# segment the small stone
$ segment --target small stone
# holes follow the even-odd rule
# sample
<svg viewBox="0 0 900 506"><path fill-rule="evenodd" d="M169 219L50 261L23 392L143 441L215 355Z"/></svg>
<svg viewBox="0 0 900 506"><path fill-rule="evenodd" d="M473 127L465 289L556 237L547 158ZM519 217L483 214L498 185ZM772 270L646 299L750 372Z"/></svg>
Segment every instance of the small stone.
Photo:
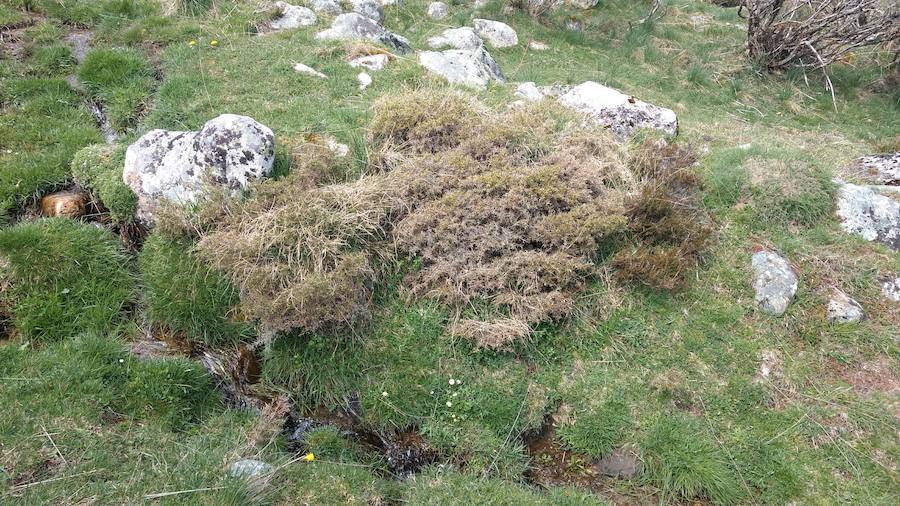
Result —
<svg viewBox="0 0 900 506"><path fill-rule="evenodd" d="M599 125L609 127L619 138L628 138L639 129L648 128L660 130L669 135L675 135L677 131L677 117L674 111L643 102L612 88L591 81L587 81L571 89L558 99L560 103L588 115Z"/></svg>
<svg viewBox="0 0 900 506"><path fill-rule="evenodd" d="M761 251L752 255L753 283L756 294L755 299L757 305L762 311L775 316L782 316L793 299L798 289L799 281L794 271L786 259L777 253L770 251Z"/></svg>
<svg viewBox="0 0 900 506"><path fill-rule="evenodd" d="M317 16L313 11L305 7L293 5L282 1L275 2L275 7L280 10L281 16L270 23L270 27L274 30L282 30L314 25L317 21Z"/></svg>
<svg viewBox="0 0 900 506"><path fill-rule="evenodd" d="M232 477L239 478L256 478L271 473L273 469L272 466L262 461L253 459L242 459L233 463L229 469L229 473Z"/></svg>
<svg viewBox="0 0 900 506"><path fill-rule="evenodd" d="M450 83L459 84L481 89L485 88L490 81L503 82L504 78L496 62L484 47L474 50L446 50L441 52L427 51L419 52L418 57L419 63L428 70L443 77Z"/></svg>
<svg viewBox="0 0 900 506"><path fill-rule="evenodd" d="M595 471L599 474L624 479L632 479L638 476L642 470L642 466L636 455L632 452L621 448L617 448L594 464Z"/></svg>
<svg viewBox="0 0 900 506"><path fill-rule="evenodd" d="M357 75L357 79L359 82L359 90L362 91L366 89L372 82L371 76L365 72L362 72Z"/></svg>
<svg viewBox="0 0 900 506"><path fill-rule="evenodd" d="M304 64L300 63L295 63L293 67L294 71L305 74L320 78L327 78L326 75Z"/></svg>
<svg viewBox="0 0 900 506"><path fill-rule="evenodd" d="M900 276L895 277L889 276L880 280L883 295L889 300L896 302L900 302Z"/></svg>
<svg viewBox="0 0 900 506"><path fill-rule="evenodd" d="M64 191L50 194L43 197L40 202L41 212L44 216L53 217L58 217L77 218L83 216L86 211L87 198L83 193Z"/></svg>
<svg viewBox="0 0 900 506"><path fill-rule="evenodd" d="M528 47L533 50L538 51L545 51L545 50L549 49L549 47L546 43L534 40L532 40L531 42L530 40Z"/></svg>
<svg viewBox="0 0 900 506"><path fill-rule="evenodd" d="M538 101L543 100L544 96L535 84L534 82L526 82L519 85L514 93L515 95L524 99L527 101Z"/></svg>
<svg viewBox="0 0 900 506"><path fill-rule="evenodd" d="M473 25L475 33L493 47L498 48L502 48L514 46L518 44L518 38L514 29L508 25L502 22L484 19L473 19Z"/></svg>
<svg viewBox="0 0 900 506"><path fill-rule="evenodd" d="M900 201L875 193L872 189L862 186L850 184L843 184L840 188L837 205L837 215L841 220L843 228L846 232L860 236L866 240L880 243L895 251L900 251Z"/></svg>
<svg viewBox="0 0 900 506"><path fill-rule="evenodd" d="M427 39L428 46L434 49L439 49L445 47L450 47L456 49L476 50L483 46L483 41L475 32L471 27L463 27L459 28L453 28L444 30L440 35Z"/></svg>
<svg viewBox="0 0 900 506"><path fill-rule="evenodd" d="M313 10L317 12L332 15L338 15L344 11L336 0L310 0L310 4Z"/></svg>
<svg viewBox="0 0 900 506"><path fill-rule="evenodd" d="M383 23L385 17L383 8L381 4L375 0L351 0L353 11L369 18L379 24Z"/></svg>
<svg viewBox="0 0 900 506"><path fill-rule="evenodd" d="M350 66L356 68L362 67L372 71L377 71L382 69L387 65L390 60L389 54L375 54L355 58L349 61Z"/></svg>
<svg viewBox="0 0 900 506"><path fill-rule="evenodd" d="M449 9L447 5L443 2L433 2L429 4L427 11L427 15L431 18L437 20L441 20L445 18L449 15Z"/></svg>
<svg viewBox="0 0 900 506"><path fill-rule="evenodd" d="M861 321L865 318L865 314L860 304L842 291L835 288L832 298L829 301L827 306L828 320L831 323L853 323Z"/></svg>

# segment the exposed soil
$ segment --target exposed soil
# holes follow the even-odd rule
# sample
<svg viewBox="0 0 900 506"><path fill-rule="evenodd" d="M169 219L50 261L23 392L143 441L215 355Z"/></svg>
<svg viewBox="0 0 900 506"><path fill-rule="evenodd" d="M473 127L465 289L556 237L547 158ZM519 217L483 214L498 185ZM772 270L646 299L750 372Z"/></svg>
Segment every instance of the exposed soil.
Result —
<svg viewBox="0 0 900 506"><path fill-rule="evenodd" d="M555 436L555 429L549 416L541 429L523 436L526 447L531 457L531 464L525 476L530 483L544 487L566 485L578 487L600 492L606 488L603 483L604 477L597 472L591 458L585 455L573 452L563 447Z"/></svg>

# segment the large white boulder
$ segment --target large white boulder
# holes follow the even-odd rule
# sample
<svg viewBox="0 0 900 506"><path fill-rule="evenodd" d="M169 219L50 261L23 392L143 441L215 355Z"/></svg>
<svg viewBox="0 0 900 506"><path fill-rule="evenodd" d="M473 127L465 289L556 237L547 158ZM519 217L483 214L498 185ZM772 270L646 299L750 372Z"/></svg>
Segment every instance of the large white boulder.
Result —
<svg viewBox="0 0 900 506"><path fill-rule="evenodd" d="M419 63L429 71L441 76L451 83L482 89L486 87L491 81L503 82L504 78L496 62L483 47L474 50L460 49L452 49L439 52L435 51L423 51L418 54Z"/></svg>
<svg viewBox="0 0 900 506"><path fill-rule="evenodd" d="M839 192L837 206L837 214L845 231L849 233L858 235L869 241L874 241L885 245L895 251L900 250L900 202L889 197L877 193L868 187L851 184L842 184Z"/></svg>
<svg viewBox="0 0 900 506"><path fill-rule="evenodd" d="M674 111L643 102L621 92L592 81L588 81L573 88L558 98L559 102L565 105L588 115L598 124L610 128L619 138L625 138L642 128L658 129L670 135L677 134L677 117Z"/></svg>
<svg viewBox="0 0 900 506"><path fill-rule="evenodd" d="M138 218L149 226L154 224L153 214L160 201L165 200L184 205L196 202L208 184L220 185L236 193L243 189L252 181L268 175L274 166L275 139L272 130L249 117L231 114L225 114L207 121L199 131L184 131L152 130L141 137L126 150L123 180L138 195Z"/></svg>
<svg viewBox="0 0 900 506"><path fill-rule="evenodd" d="M502 48L514 46L518 44L518 39L517 34L513 28L502 22L484 19L473 19L473 25L475 33L493 47L498 48Z"/></svg>
<svg viewBox="0 0 900 506"><path fill-rule="evenodd" d="M358 13L348 13L337 16L333 21L331 27L318 33L315 37L320 40L367 40L383 44L401 53L409 52L411 48L409 42L406 38L389 31L371 19Z"/></svg>
<svg viewBox="0 0 900 506"><path fill-rule="evenodd" d="M314 25L317 21L317 16L313 11L305 7L293 5L282 1L275 2L275 7L280 10L281 15L270 23L270 27L274 30L283 30Z"/></svg>
<svg viewBox="0 0 900 506"><path fill-rule="evenodd" d="M439 49L447 47L455 49L463 49L474 50L483 47L483 41L475 32L473 28L469 27L462 27L460 28L453 28L444 30L440 35L429 38L427 41L428 46L434 49Z"/></svg>
<svg viewBox="0 0 900 506"><path fill-rule="evenodd" d="M759 251L752 256L753 284L755 291L755 300L758 307L764 312L776 316L782 316L793 300L798 288L799 282L796 274L786 259L777 253L770 251Z"/></svg>

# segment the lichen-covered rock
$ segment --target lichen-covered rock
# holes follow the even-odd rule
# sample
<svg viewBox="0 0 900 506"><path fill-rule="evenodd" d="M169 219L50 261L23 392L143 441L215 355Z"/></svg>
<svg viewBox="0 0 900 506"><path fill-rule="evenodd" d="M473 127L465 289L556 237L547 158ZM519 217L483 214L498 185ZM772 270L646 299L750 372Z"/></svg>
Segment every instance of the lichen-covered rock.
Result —
<svg viewBox="0 0 900 506"><path fill-rule="evenodd" d="M270 23L270 27L274 30L283 30L314 25L317 21L317 15L310 9L305 7L293 5L282 1L275 2L275 8L280 10L281 15Z"/></svg>
<svg viewBox="0 0 900 506"><path fill-rule="evenodd" d="M463 27L459 28L453 28L444 30L440 35L427 39L428 46L434 49L440 49L446 47L457 49L475 50L483 47L483 41L475 32L471 27Z"/></svg>
<svg viewBox="0 0 900 506"><path fill-rule="evenodd" d="M870 183L881 185L900 185L900 152L895 153L860 157L855 164L862 176Z"/></svg>
<svg viewBox="0 0 900 506"><path fill-rule="evenodd" d="M560 103L588 115L598 124L609 128L620 138L628 137L641 128L650 128L660 130L669 135L675 135L677 131L677 117L674 111L643 102L616 90L591 81L587 81L569 90L558 99Z"/></svg>
<svg viewBox="0 0 900 506"><path fill-rule="evenodd" d="M867 187L850 184L843 184L839 192L837 208L837 214L845 231L858 235L869 241L874 241L883 244L896 251L900 250L900 202L879 194Z"/></svg>
<svg viewBox="0 0 900 506"><path fill-rule="evenodd" d="M896 302L900 302L900 276L889 276L880 280L883 295L889 300Z"/></svg>
<svg viewBox="0 0 900 506"><path fill-rule="evenodd" d="M828 321L832 323L853 323L861 321L866 317L863 309L859 303L840 290L834 288L834 292L827 305Z"/></svg>
<svg viewBox="0 0 900 506"><path fill-rule="evenodd" d="M517 34L513 28L502 22L484 19L473 19L473 25L475 33L493 47L498 48L502 48L514 46L518 44L518 39Z"/></svg>
<svg viewBox="0 0 900 506"><path fill-rule="evenodd" d="M385 17L382 5L377 0L351 0L353 11L369 18L379 24L383 23Z"/></svg>
<svg viewBox="0 0 900 506"><path fill-rule="evenodd" d="M372 71L377 71L382 69L390 62L390 57L386 54L376 54L372 55L368 55L355 58L352 59L348 62L350 66L355 68L362 67Z"/></svg>
<svg viewBox="0 0 900 506"><path fill-rule="evenodd" d="M428 5L427 11L427 15L431 18L437 20L441 20L445 18L449 15L449 9L447 5L443 2L433 2Z"/></svg>
<svg viewBox="0 0 900 506"><path fill-rule="evenodd" d="M793 300L798 288L799 282L797 276L787 260L777 253L769 251L759 251L752 256L753 284L755 291L755 300L757 305L762 311L775 316L782 316Z"/></svg>
<svg viewBox="0 0 900 506"><path fill-rule="evenodd" d="M514 93L517 96L529 101L539 101L543 99L544 95L533 82L524 82L517 87Z"/></svg>
<svg viewBox="0 0 900 506"><path fill-rule="evenodd" d="M337 0L310 0L310 5L314 11L325 14L334 15L342 14L343 10Z"/></svg>
<svg viewBox="0 0 900 506"><path fill-rule="evenodd" d="M209 120L199 131L182 131L152 130L141 137L126 150L123 180L138 196L138 218L150 226L154 223L153 213L160 200L165 199L178 204L194 203L203 191L204 184L217 184L236 192L246 187L250 181L269 175L274 165L274 134L269 128L249 117L231 114L225 114Z"/></svg>
<svg viewBox="0 0 900 506"><path fill-rule="evenodd" d="M428 70L445 78L448 82L483 89L492 81L503 82L504 78L496 62L483 47L473 50L452 49L440 52L432 51L423 51L418 54L419 63Z"/></svg>
<svg viewBox="0 0 900 506"><path fill-rule="evenodd" d="M253 459L242 459L233 463L229 468L229 473L232 477L239 478L256 478L271 473L273 469L271 465L259 460Z"/></svg>
<svg viewBox="0 0 900 506"><path fill-rule="evenodd" d="M367 40L383 44L401 53L409 52L411 48L408 39L389 31L369 18L357 13L347 13L337 16L333 21L331 27L318 33L315 37L320 40Z"/></svg>

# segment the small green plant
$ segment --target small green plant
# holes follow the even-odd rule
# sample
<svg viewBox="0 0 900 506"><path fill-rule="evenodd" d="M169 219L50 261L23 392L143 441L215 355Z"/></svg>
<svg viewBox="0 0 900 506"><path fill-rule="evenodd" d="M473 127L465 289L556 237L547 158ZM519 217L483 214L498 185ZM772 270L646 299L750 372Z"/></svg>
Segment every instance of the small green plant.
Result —
<svg viewBox="0 0 900 506"><path fill-rule="evenodd" d="M134 297L135 285L128 259L120 249L116 239L108 232L92 225L63 218L49 218L0 230L0 254L6 263L2 272L11 285L2 294L11 311L13 324L24 337L44 341L60 340L85 332L105 333L113 329L122 321L123 313Z"/></svg>
<svg viewBox="0 0 900 506"><path fill-rule="evenodd" d="M627 432L633 424L627 404L621 399L614 398L606 401L598 408L576 415L575 423L571 425L565 425L558 428L557 436L571 448L597 458L603 457L623 442Z"/></svg>
<svg viewBox="0 0 900 506"><path fill-rule="evenodd" d="M122 181L122 169L124 162L124 146L114 146L97 144L83 148L76 153L72 161L71 170L75 182L91 192L95 200L108 210L110 216L116 223L127 224L134 222L137 204L137 198L133 191Z"/></svg>
<svg viewBox="0 0 900 506"><path fill-rule="evenodd" d="M143 53L133 49L95 49L89 53L78 69L78 77L95 97L104 103L111 125L118 131L124 131L133 126L143 106L155 86L154 72Z"/></svg>

